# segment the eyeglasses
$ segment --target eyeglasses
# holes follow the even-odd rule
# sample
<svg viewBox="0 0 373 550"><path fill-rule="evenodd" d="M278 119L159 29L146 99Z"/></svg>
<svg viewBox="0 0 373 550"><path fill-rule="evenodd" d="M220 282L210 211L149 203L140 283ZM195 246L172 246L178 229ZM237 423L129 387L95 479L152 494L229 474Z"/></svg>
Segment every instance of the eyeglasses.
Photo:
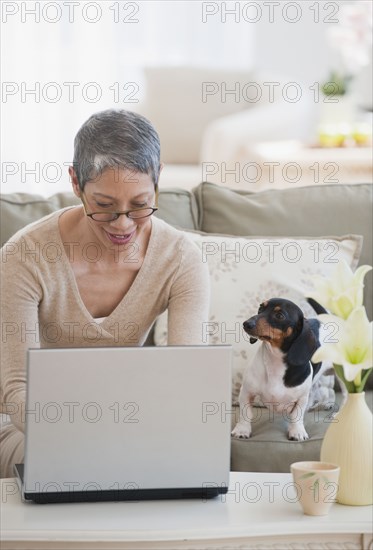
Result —
<svg viewBox="0 0 373 550"><path fill-rule="evenodd" d="M86 200L83 190L81 193L81 198L84 208L86 215L95 221L100 222L108 222L117 220L120 216L124 215L131 219L140 219L145 218L151 216L154 212L158 210L158 207L147 207L130 210L123 212L99 212L87 213L87 207ZM158 188L156 191L156 203L158 196Z"/></svg>

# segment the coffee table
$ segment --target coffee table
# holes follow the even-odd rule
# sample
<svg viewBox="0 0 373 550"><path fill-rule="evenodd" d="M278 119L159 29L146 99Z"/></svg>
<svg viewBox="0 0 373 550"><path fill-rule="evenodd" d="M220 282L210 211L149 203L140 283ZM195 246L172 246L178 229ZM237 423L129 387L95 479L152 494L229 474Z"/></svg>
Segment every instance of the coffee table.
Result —
<svg viewBox="0 0 373 550"><path fill-rule="evenodd" d="M15 479L1 479L1 506L2 550L15 549L130 549L201 549L242 549L314 549L373 549L372 526L372 506L352 507L334 504L329 515L324 517L304 516L300 509L290 474L232 472L228 494L212 500L118 502L37 505L32 503L22 503Z"/></svg>

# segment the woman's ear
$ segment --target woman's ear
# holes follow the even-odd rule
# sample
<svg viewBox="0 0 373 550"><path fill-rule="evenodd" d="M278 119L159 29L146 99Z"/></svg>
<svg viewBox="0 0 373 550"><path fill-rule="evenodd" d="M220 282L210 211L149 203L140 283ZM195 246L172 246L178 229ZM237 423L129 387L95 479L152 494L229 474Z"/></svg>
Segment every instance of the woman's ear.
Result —
<svg viewBox="0 0 373 550"><path fill-rule="evenodd" d="M73 191L75 195L79 198L80 198L81 194L81 192L77 176L73 166L69 166L69 170L68 168L70 179L71 179Z"/></svg>

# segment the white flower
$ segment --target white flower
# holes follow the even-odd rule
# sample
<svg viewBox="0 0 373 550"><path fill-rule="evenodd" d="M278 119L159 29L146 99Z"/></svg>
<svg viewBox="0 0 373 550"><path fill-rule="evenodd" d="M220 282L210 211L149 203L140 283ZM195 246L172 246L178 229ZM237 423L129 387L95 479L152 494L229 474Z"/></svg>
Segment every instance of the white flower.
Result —
<svg viewBox="0 0 373 550"><path fill-rule="evenodd" d="M363 281L366 274L373 267L366 265L360 266L354 274L346 261L342 260L338 264L332 275L329 279L319 276L314 277L315 292L310 293L309 296L321 304L332 313L343 319L347 319L353 310L363 304L363 291L364 285Z"/></svg>
<svg viewBox="0 0 373 550"><path fill-rule="evenodd" d="M327 31L327 37L330 44L340 55L345 69L348 75L354 75L363 67L369 64L371 54L372 36L372 5L371 1L357 1L352 4L346 4L341 6L338 14L339 23L329 27Z"/></svg>
<svg viewBox="0 0 373 550"><path fill-rule="evenodd" d="M332 315L319 315L318 318L324 323L331 323L337 330L329 339L329 343L326 343L317 349L312 358L313 361L318 362L326 360L330 360L336 365L342 365L345 379L350 382L356 379L362 370L369 370L373 365L373 323L368 320L364 306L360 306L353 311L346 321Z"/></svg>

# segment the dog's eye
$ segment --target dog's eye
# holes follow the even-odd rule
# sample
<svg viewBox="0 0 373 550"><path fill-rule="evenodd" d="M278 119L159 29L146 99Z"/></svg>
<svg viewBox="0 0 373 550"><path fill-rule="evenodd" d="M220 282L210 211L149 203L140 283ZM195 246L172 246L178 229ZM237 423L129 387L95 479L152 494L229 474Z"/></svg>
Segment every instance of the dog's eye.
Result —
<svg viewBox="0 0 373 550"><path fill-rule="evenodd" d="M282 312L279 311L275 313L275 318L279 320L285 320L286 317L285 316Z"/></svg>

